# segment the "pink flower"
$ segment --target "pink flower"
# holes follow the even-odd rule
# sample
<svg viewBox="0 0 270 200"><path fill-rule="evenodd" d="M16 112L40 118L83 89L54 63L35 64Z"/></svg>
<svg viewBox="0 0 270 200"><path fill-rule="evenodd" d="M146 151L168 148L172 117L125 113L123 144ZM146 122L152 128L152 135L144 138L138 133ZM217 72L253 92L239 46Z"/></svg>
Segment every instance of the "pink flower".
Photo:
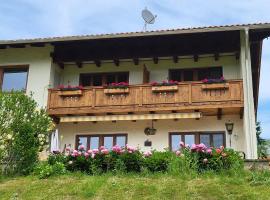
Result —
<svg viewBox="0 0 270 200"><path fill-rule="evenodd" d="M152 154L152 152L151 151L147 151L142 154L146 157L150 157Z"/></svg>
<svg viewBox="0 0 270 200"><path fill-rule="evenodd" d="M71 148L70 147L66 147L65 151L66 150L68 152L72 151L71 150Z"/></svg>
<svg viewBox="0 0 270 200"><path fill-rule="evenodd" d="M102 148L101 153L106 155L109 154L109 150L107 149L103 149Z"/></svg>
<svg viewBox="0 0 270 200"><path fill-rule="evenodd" d="M78 155L82 155L82 151L81 153L79 150Z"/></svg>
<svg viewBox="0 0 270 200"><path fill-rule="evenodd" d="M97 154L99 151L98 149L93 149L92 152L93 154Z"/></svg>
<svg viewBox="0 0 270 200"><path fill-rule="evenodd" d="M86 151L86 153L84 153L84 155L86 158L90 156L89 155Z"/></svg>
<svg viewBox="0 0 270 200"><path fill-rule="evenodd" d="M190 145L188 144L185 145L186 148L190 148Z"/></svg>
<svg viewBox="0 0 270 200"><path fill-rule="evenodd" d="M226 157L228 155L225 153L220 154L223 156L221 157Z"/></svg>
<svg viewBox="0 0 270 200"><path fill-rule="evenodd" d="M197 145L196 144L192 144L191 149L192 150L196 150L197 149Z"/></svg>
<svg viewBox="0 0 270 200"><path fill-rule="evenodd" d="M177 156L180 156L181 154L181 150L180 152L179 150L175 152Z"/></svg>
<svg viewBox="0 0 270 200"><path fill-rule="evenodd" d="M221 153L221 149L216 149L216 153L219 154Z"/></svg>
<svg viewBox="0 0 270 200"><path fill-rule="evenodd" d="M78 154L78 151L77 150L73 150L73 153Z"/></svg>
<svg viewBox="0 0 270 200"><path fill-rule="evenodd" d="M84 145L80 145L78 149L80 150L84 150L85 149Z"/></svg>
<svg viewBox="0 0 270 200"><path fill-rule="evenodd" d="M91 157L93 160L95 158L95 154L92 154Z"/></svg>
<svg viewBox="0 0 270 200"><path fill-rule="evenodd" d="M89 149L87 152L88 154L92 154L93 151Z"/></svg>
<svg viewBox="0 0 270 200"><path fill-rule="evenodd" d="M106 148L104 146L99 146L101 147L98 149L102 150Z"/></svg>
<svg viewBox="0 0 270 200"><path fill-rule="evenodd" d="M131 153L135 152L136 150L137 149L131 146L127 145L126 145L127 150L130 151L131 151Z"/></svg>
<svg viewBox="0 0 270 200"><path fill-rule="evenodd" d="M224 146L220 146L220 149L223 150L224 150Z"/></svg>
<svg viewBox="0 0 270 200"><path fill-rule="evenodd" d="M112 151L116 153L121 153L121 147L117 145L116 145L112 147Z"/></svg>
<svg viewBox="0 0 270 200"><path fill-rule="evenodd" d="M210 147L209 150L208 148L206 152L210 154L212 153L212 149Z"/></svg>
<svg viewBox="0 0 270 200"><path fill-rule="evenodd" d="M180 145L181 147L185 147L185 143L182 141L181 140Z"/></svg>
<svg viewBox="0 0 270 200"><path fill-rule="evenodd" d="M130 153L130 154L134 152L129 150L128 153Z"/></svg>
<svg viewBox="0 0 270 200"><path fill-rule="evenodd" d="M208 159L206 158L204 158L203 161L204 164L208 163Z"/></svg>

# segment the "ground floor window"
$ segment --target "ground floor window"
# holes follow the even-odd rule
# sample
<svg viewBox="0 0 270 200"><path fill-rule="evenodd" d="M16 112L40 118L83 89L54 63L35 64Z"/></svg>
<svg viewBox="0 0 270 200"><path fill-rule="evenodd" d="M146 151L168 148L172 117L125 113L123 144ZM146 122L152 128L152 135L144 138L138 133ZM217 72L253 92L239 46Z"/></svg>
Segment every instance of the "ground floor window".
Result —
<svg viewBox="0 0 270 200"><path fill-rule="evenodd" d="M216 147L225 146L225 133L223 132L177 132L172 132L174 133L169 133L169 145L170 149L174 151L180 148L180 146L179 144L181 141L189 145L202 143L206 145L208 147Z"/></svg>
<svg viewBox="0 0 270 200"><path fill-rule="evenodd" d="M100 147L100 146L104 146L108 149L110 149L115 145L119 145L120 147L124 147L127 143L127 134L105 134L101 135L77 135L76 138L76 147L77 149L80 145L84 145L87 149L96 149Z"/></svg>

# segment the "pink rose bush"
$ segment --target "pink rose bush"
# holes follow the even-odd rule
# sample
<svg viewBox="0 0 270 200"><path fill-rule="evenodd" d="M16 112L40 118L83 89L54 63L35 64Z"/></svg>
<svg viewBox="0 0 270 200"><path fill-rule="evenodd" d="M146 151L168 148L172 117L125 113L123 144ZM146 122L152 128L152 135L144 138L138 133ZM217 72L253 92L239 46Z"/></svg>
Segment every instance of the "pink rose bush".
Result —
<svg viewBox="0 0 270 200"><path fill-rule="evenodd" d="M218 148L210 147L208 147L202 143L200 144L192 144L191 147L190 147L182 142L179 143L180 149L174 152L177 157L181 157L184 159L188 162L190 166L194 166L193 163L197 163L196 167L195 165L197 171L211 170L218 171L224 169L230 169L233 165L237 165L242 168L243 163L239 153L231 149L227 149L222 146Z"/></svg>

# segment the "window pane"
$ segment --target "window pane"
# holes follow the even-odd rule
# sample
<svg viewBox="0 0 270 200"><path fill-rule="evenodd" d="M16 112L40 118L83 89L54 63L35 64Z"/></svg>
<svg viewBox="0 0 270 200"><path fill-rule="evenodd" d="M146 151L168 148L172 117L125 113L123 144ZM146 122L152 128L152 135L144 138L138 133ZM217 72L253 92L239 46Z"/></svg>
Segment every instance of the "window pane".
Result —
<svg viewBox="0 0 270 200"><path fill-rule="evenodd" d="M90 137L90 149L98 149L99 147L99 137Z"/></svg>
<svg viewBox="0 0 270 200"><path fill-rule="evenodd" d="M125 147L126 143L126 137L124 136L116 136L116 145L117 145L121 147Z"/></svg>
<svg viewBox="0 0 270 200"><path fill-rule="evenodd" d="M111 136L105 136L104 139L104 144L105 148L110 149L112 149L113 145L113 137Z"/></svg>
<svg viewBox="0 0 270 200"><path fill-rule="evenodd" d="M181 135L171 135L171 145L172 151L175 151L179 149L180 147L179 142L180 144L181 139Z"/></svg>
<svg viewBox="0 0 270 200"><path fill-rule="evenodd" d="M187 135L183 136L185 137L185 144L187 144L191 146L193 144L195 144L195 135Z"/></svg>
<svg viewBox="0 0 270 200"><path fill-rule="evenodd" d="M100 75L94 75L93 78L93 86L102 86L102 75L98 74Z"/></svg>
<svg viewBox="0 0 270 200"><path fill-rule="evenodd" d="M179 70L171 70L170 73L170 79L169 77L170 80L179 81L180 83L181 79L181 71Z"/></svg>
<svg viewBox="0 0 270 200"><path fill-rule="evenodd" d="M92 76L88 74L81 74L81 85L84 86L91 86L91 78Z"/></svg>
<svg viewBox="0 0 270 200"><path fill-rule="evenodd" d="M201 134L200 137L200 143L202 143L206 145L208 147L212 146L210 144L210 135L206 134Z"/></svg>
<svg viewBox="0 0 270 200"><path fill-rule="evenodd" d="M116 78L114 74L108 74L106 77L107 80L107 84L115 83L116 82Z"/></svg>
<svg viewBox="0 0 270 200"><path fill-rule="evenodd" d="M220 79L218 78L222 77L222 68L220 67L216 67L214 68L210 68L209 71L209 78L212 79Z"/></svg>
<svg viewBox="0 0 270 200"><path fill-rule="evenodd" d="M87 137L79 137L78 146L78 147L82 145L86 148L87 148Z"/></svg>
<svg viewBox="0 0 270 200"><path fill-rule="evenodd" d="M221 147L219 146L224 146L223 141L223 134L214 134L213 137L213 146L217 148Z"/></svg>
<svg viewBox="0 0 270 200"><path fill-rule="evenodd" d="M23 70L25 71L10 71L4 72L3 78L2 91L8 91L15 90L17 91L26 90L27 75L27 71Z"/></svg>
<svg viewBox="0 0 270 200"><path fill-rule="evenodd" d="M129 82L128 79L128 74L126 73L121 73L119 74L118 75L118 82Z"/></svg>
<svg viewBox="0 0 270 200"><path fill-rule="evenodd" d="M193 81L193 70L185 70L184 73L184 81Z"/></svg>

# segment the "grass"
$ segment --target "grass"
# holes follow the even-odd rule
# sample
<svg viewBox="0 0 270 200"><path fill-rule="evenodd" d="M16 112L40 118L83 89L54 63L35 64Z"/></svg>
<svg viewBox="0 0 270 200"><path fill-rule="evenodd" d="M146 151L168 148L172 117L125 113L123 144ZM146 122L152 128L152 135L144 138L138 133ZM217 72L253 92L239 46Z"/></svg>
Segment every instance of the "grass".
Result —
<svg viewBox="0 0 270 200"><path fill-rule="evenodd" d="M265 174L256 172L256 173L246 172L242 174L232 175L218 175L211 173L194 176L190 175L186 176L162 174L138 175L131 174L114 176L116 175L107 174L99 176L90 176L79 173L75 173L66 175L51 177L47 179L39 179L34 176L7 178L0 178L0 199L20 199L24 200L49 199L53 199L57 200L64 199L66 200L73 199L77 200L92 199L108 200L113 199L153 199L157 200L162 199L188 199L203 200L228 199L232 200L236 199L251 200L270 199L270 178L269 173Z"/></svg>

